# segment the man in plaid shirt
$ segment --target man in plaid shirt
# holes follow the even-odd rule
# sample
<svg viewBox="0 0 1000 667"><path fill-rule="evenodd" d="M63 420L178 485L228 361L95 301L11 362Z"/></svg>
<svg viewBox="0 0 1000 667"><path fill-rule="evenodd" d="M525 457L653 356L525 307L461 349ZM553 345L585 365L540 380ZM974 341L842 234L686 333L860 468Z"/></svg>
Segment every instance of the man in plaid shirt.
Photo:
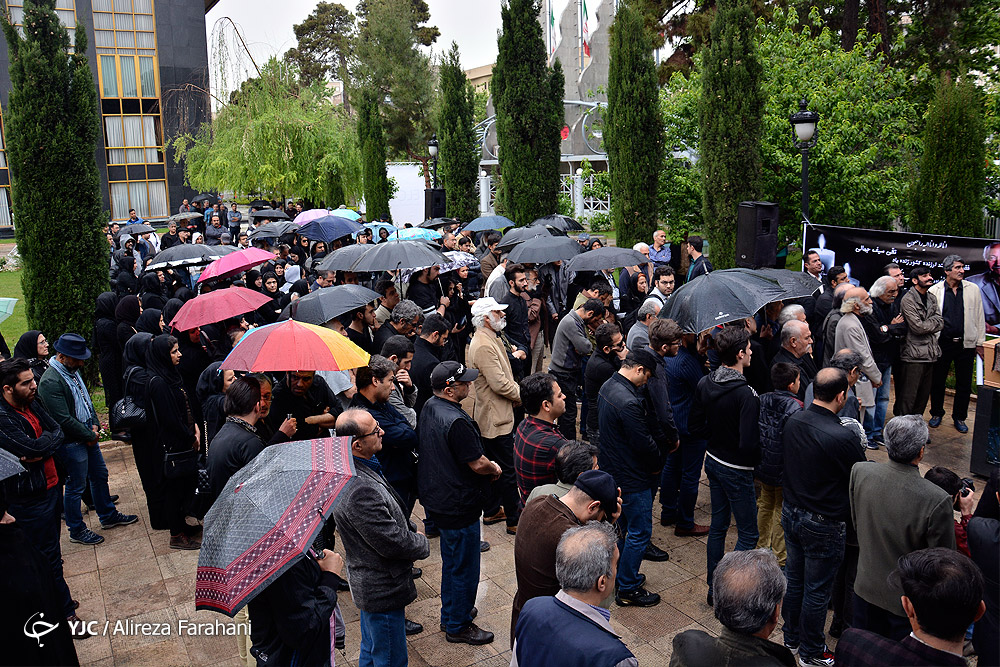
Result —
<svg viewBox="0 0 1000 667"><path fill-rule="evenodd" d="M514 465L520 500L522 508L530 492L537 486L556 482L555 458L559 448L568 441L557 428L555 422L565 412L566 398L555 377L548 373L539 372L524 378L520 383L520 393L521 401L527 415L517 428L514 440Z"/></svg>

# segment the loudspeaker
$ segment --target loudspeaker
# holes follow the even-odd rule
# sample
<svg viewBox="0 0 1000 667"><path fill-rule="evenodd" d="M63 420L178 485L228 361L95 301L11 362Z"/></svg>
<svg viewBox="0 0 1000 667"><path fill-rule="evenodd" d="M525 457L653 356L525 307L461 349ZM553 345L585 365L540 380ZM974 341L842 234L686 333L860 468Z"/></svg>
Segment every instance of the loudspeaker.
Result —
<svg viewBox="0 0 1000 667"><path fill-rule="evenodd" d="M444 217L446 212L446 200L444 188L427 188L425 191L425 220L441 217Z"/></svg>
<svg viewBox="0 0 1000 667"><path fill-rule="evenodd" d="M737 267L756 269L774 267L776 262L778 228L779 224L779 210L776 204L768 202L755 202L749 201L739 203L738 212L735 263Z"/></svg>

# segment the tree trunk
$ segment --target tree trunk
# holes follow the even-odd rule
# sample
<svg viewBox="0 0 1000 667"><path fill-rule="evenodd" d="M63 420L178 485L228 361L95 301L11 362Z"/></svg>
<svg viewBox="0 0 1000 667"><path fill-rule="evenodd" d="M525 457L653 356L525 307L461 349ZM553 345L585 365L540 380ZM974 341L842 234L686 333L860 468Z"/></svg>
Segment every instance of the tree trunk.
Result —
<svg viewBox="0 0 1000 667"><path fill-rule="evenodd" d="M859 26L859 22L860 0L845 0L843 17L841 29L841 45L843 50L848 51L852 51L856 43Z"/></svg>

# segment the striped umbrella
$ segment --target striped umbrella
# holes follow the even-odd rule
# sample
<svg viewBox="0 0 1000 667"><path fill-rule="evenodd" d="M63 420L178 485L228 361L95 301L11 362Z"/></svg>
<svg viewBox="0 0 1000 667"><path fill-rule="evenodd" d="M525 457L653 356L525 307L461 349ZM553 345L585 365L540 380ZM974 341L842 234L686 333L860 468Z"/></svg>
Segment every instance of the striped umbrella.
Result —
<svg viewBox="0 0 1000 667"><path fill-rule="evenodd" d="M223 362L220 368L251 372L313 370L335 371L357 368L368 364L370 356L345 336L325 327L292 320L287 320L249 330L239 341Z"/></svg>

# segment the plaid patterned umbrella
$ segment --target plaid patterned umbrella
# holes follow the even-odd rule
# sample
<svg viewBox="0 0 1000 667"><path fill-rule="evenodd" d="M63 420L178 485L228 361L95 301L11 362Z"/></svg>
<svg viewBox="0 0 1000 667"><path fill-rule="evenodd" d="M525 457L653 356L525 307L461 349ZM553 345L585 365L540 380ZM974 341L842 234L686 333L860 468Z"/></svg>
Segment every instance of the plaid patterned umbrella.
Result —
<svg viewBox="0 0 1000 667"><path fill-rule="evenodd" d="M268 447L250 463L232 477L206 516L196 578L195 598L197 609L209 609L232 616L300 558L304 557L332 509L340 493L355 474L349 437L301 441Z"/></svg>

